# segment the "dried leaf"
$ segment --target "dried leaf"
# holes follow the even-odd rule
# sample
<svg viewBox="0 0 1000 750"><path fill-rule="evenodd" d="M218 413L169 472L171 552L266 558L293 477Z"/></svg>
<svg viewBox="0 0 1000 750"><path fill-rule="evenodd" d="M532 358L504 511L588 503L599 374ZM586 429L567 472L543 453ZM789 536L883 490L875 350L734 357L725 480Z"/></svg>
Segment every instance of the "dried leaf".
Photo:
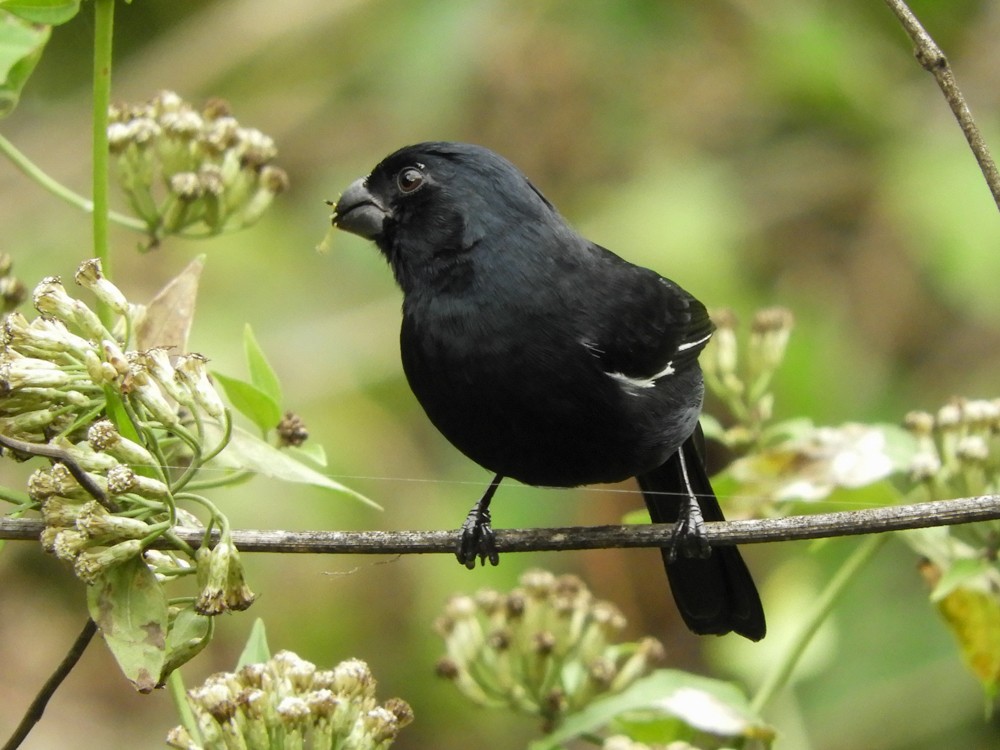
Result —
<svg viewBox="0 0 1000 750"><path fill-rule="evenodd" d="M192 261L154 297L147 307L145 313L136 326L137 349L141 351L156 347L168 347L177 355L186 353L188 340L194 316L199 279L204 266L203 254Z"/></svg>

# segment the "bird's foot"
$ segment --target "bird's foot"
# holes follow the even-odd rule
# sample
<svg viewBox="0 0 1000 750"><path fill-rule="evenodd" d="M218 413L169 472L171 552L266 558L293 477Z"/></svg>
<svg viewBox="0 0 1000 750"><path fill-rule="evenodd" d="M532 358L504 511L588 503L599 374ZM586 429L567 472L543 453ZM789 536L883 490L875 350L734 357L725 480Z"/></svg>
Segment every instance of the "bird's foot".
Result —
<svg viewBox="0 0 1000 750"><path fill-rule="evenodd" d="M499 556L495 542L495 536L491 526L491 518L489 510L478 503L470 511L461 528L456 554L457 560L470 570L476 568L477 557L484 566L487 559L495 567L499 562Z"/></svg>
<svg viewBox="0 0 1000 750"><path fill-rule="evenodd" d="M703 559L711 556L711 547L705 535L704 520L699 506L694 498L690 498L689 502L682 507L680 515L672 530L669 552L670 563L676 560L679 555L686 558L698 558Z"/></svg>

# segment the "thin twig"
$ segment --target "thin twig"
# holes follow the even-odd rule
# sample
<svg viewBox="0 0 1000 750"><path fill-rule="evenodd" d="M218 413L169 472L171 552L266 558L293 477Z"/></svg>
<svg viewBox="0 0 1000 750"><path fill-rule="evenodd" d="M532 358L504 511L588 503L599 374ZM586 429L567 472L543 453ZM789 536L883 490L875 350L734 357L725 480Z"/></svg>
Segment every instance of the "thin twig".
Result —
<svg viewBox="0 0 1000 750"><path fill-rule="evenodd" d="M101 487L97 485L89 474L83 470L68 452L50 444L33 443L16 439L0 434L0 445L14 452L25 455L43 457L64 465L84 490L111 512L118 512L120 509L115 501L108 497Z"/></svg>
<svg viewBox="0 0 1000 750"><path fill-rule="evenodd" d="M888 6L895 14L915 45L915 56L922 66L934 76L963 132L983 173L990 190L1000 210L1000 174L981 135L968 106L956 82L947 58L910 9L904 0L885 0Z"/></svg>
<svg viewBox="0 0 1000 750"><path fill-rule="evenodd" d="M866 534L1000 519L1000 494L967 498L772 519L742 520L705 523L706 539L713 545L750 544ZM243 552L354 554L399 554L454 553L458 531L319 531L233 530L232 541ZM497 547L500 552L549 551L578 549L657 547L670 545L672 526L663 524L495 530ZM37 540L44 526L40 519L0 518L0 540ZM205 532L199 529L175 527L176 536L195 547L201 546Z"/></svg>
<svg viewBox="0 0 1000 750"><path fill-rule="evenodd" d="M13 733L1 750L14 750L19 747L35 725L41 718L49 701L56 691L78 662L97 631L97 627L93 620L89 618L70 649L57 668L44 684L30 705Z"/></svg>

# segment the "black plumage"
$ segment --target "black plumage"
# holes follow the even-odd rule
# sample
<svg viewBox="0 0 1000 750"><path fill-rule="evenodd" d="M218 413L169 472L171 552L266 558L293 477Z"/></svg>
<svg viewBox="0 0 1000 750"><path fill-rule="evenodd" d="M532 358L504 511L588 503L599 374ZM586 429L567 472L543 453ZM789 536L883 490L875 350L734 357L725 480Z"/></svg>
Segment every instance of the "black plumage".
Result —
<svg viewBox="0 0 1000 750"><path fill-rule="evenodd" d="M488 507L503 476L534 485L565 487L637 477L653 522L675 524L674 544L662 551L672 589L685 622L696 633L736 632L757 641L765 634L764 614L753 581L736 547L708 550L700 535L701 519L722 520L698 447L703 381L697 358L714 330L704 306L678 285L579 236L516 166L486 148L460 143L424 143L398 150L345 190L335 207L334 224L376 242L404 293L400 341L403 366L411 388L434 425L465 455L497 476L464 525L457 556L471 568L478 557L496 562Z"/></svg>

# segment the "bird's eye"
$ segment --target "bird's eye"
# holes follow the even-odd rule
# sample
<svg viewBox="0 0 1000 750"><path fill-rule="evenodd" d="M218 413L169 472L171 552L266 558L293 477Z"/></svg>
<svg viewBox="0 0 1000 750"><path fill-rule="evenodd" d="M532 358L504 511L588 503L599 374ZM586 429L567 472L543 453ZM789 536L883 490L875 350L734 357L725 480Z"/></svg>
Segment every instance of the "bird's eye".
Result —
<svg viewBox="0 0 1000 750"><path fill-rule="evenodd" d="M397 176L397 186L402 193L412 193L423 185L425 180L425 176L421 170L415 167L406 167L399 172Z"/></svg>

